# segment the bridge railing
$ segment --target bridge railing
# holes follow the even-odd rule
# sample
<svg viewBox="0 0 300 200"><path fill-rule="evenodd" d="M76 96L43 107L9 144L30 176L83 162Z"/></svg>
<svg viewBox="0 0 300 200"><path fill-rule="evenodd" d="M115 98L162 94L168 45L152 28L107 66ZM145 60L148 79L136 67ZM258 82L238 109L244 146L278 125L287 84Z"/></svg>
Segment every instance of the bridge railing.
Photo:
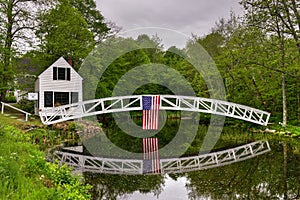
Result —
<svg viewBox="0 0 300 200"><path fill-rule="evenodd" d="M269 121L270 113L257 109L242 105L225 101L212 99L195 97L181 96L166 95L162 95L161 98L162 103L161 110L181 110L206 113L220 115L239 119L262 125L267 125L268 121Z"/></svg>
<svg viewBox="0 0 300 200"><path fill-rule="evenodd" d="M2 107L1 105L1 114L4 114L4 110L5 106L10 107L10 108L22 113L25 114L25 121L28 121L28 118L31 114L27 112L13 106L9 104L2 102L1 103Z"/></svg>
<svg viewBox="0 0 300 200"><path fill-rule="evenodd" d="M193 171L221 166L226 165L240 161L252 158L259 155L269 152L271 150L268 141L258 141L248 144L230 149L212 153L192 157L188 157L177 159L167 159L161 160L162 169L164 173L171 173L186 172Z"/></svg>
<svg viewBox="0 0 300 200"><path fill-rule="evenodd" d="M261 155L270 151L271 149L269 145L268 141L259 141L226 150L211 153L190 157L163 159L160 160L160 165L161 173L178 173L202 170L231 164L237 162L252 158ZM77 170L98 173L121 174L143 174L143 160L120 159L106 158L87 156L79 154L72 153L60 151L55 151L53 155L53 159L58 159L59 162L67 165L72 166Z"/></svg>
<svg viewBox="0 0 300 200"><path fill-rule="evenodd" d="M267 125L270 115L270 113L246 106L234 103L219 100L196 97L169 95L160 95L160 110L175 110L196 112L200 112L219 115L236 118L258 124L263 125ZM142 95L137 95L131 96L112 97L81 102L74 104L67 105L56 107L55 108L42 110L39 114L43 123L48 125L69 120L95 115L99 115L107 113L142 110Z"/></svg>
<svg viewBox="0 0 300 200"><path fill-rule="evenodd" d="M88 172L102 173L117 174L141 174L143 173L142 168L143 170L143 160L118 159L102 158L98 157L88 156L83 155L59 151L55 151L53 154L53 160L57 159L60 163L66 164L70 166L72 166L77 170L79 170L83 172L87 171Z"/></svg>
<svg viewBox="0 0 300 200"><path fill-rule="evenodd" d="M40 117L42 122L48 125L65 121L79 118L108 113L117 112L129 111L138 110L142 110L141 100L141 96L125 96L121 97L112 97L100 99L90 100L67 105L60 106L53 108L49 109L45 109L39 112Z"/></svg>

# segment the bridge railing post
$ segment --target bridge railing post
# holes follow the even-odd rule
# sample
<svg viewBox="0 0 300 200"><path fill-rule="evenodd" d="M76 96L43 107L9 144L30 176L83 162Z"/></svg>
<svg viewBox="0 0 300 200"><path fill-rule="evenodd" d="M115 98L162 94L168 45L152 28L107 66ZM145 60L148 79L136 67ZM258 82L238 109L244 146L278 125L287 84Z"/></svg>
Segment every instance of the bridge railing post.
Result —
<svg viewBox="0 0 300 200"><path fill-rule="evenodd" d="M5 103L1 102L2 107L1 110L1 114L4 114L4 104Z"/></svg>

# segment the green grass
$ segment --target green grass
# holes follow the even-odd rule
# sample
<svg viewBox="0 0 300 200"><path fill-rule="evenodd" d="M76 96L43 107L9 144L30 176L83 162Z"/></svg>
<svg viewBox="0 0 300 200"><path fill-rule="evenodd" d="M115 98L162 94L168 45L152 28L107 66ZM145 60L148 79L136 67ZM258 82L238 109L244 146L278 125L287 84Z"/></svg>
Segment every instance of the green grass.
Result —
<svg viewBox="0 0 300 200"><path fill-rule="evenodd" d="M286 127L282 127L281 125L274 125L269 129L273 129L276 130L275 135L279 135L289 137L300 138L300 126L288 125L290 124L286 125Z"/></svg>
<svg viewBox="0 0 300 200"><path fill-rule="evenodd" d="M73 176L71 173L71 169L66 166L59 166L61 165L46 162L44 153L38 145L32 143L32 135L28 132L24 132L15 126L25 125L2 116L0 118L0 195L0 199L26 199L30 200L39 199L90 199L89 190L91 186L85 184L80 177Z"/></svg>
<svg viewBox="0 0 300 200"><path fill-rule="evenodd" d="M43 128L46 128L46 126L42 124L37 116L32 117L31 116L27 122L16 120L18 119L13 119L4 115L0 114L0 124L9 124L18 128L23 129L25 127L31 126L35 126ZM7 114L11 114L12 113L8 113ZM6 113L5 111L4 114L6 114Z"/></svg>

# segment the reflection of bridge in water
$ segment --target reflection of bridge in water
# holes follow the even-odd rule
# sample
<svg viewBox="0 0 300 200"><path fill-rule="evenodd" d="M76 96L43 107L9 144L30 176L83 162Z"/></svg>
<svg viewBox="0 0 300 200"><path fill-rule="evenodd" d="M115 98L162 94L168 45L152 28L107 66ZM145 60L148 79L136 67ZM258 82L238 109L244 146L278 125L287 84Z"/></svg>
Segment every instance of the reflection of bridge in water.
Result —
<svg viewBox="0 0 300 200"><path fill-rule="evenodd" d="M160 110L166 110L199 112L225 116L243 120L266 126L269 120L270 113L246 106L219 100L195 97L171 95L160 95ZM160 159L160 167L161 173L176 173L201 170L226 165L258 156L271 150L268 141L258 141L238 147L222 151L211 153L190 157L176 158ZM81 102L43 110L39 113L43 123L48 125L74 119L108 113L142 110L142 95L129 96L112 97ZM73 167L77 170L101 173L120 174L143 174L143 160L105 158L82 155L82 154L59 151L55 151L53 155L53 159L58 159L61 163L65 163Z"/></svg>
<svg viewBox="0 0 300 200"><path fill-rule="evenodd" d="M245 145L230 149L225 150L191 157L160 159L160 165L161 173L178 173L202 170L231 164L237 162L252 158L270 151L271 150L268 141L259 141L251 143ZM53 159L58 159L59 162L71 166L73 166L76 171L87 172L101 173L116 174L127 174L134 175L143 174L143 160L125 159L121 159L105 158L89 156L84 155L77 153L73 153L61 151L55 151L53 154Z"/></svg>

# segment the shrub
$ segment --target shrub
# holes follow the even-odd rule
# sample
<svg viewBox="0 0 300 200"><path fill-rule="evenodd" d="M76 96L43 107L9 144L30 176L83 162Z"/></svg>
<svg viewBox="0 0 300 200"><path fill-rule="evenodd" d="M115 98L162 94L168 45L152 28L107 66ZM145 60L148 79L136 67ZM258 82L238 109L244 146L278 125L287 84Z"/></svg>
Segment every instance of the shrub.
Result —
<svg viewBox="0 0 300 200"><path fill-rule="evenodd" d="M71 169L65 165L61 165L57 163L51 164L53 163L48 163L46 164L47 168L47 174L41 178L45 181L44 182L49 184L53 187L57 188L57 198L65 200L66 199L74 200L78 199L79 200L90 199L91 197L90 193L89 195L89 190L93 187L89 185L85 185L80 176L73 176L71 173Z"/></svg>
<svg viewBox="0 0 300 200"><path fill-rule="evenodd" d="M19 106L17 107L25 111L33 114L34 112L34 101L32 101L25 99L21 99L18 103L17 105Z"/></svg>
<svg viewBox="0 0 300 200"><path fill-rule="evenodd" d="M5 102L10 103L15 103L16 102L16 98L12 92L11 92L7 93L7 95L5 97Z"/></svg>

